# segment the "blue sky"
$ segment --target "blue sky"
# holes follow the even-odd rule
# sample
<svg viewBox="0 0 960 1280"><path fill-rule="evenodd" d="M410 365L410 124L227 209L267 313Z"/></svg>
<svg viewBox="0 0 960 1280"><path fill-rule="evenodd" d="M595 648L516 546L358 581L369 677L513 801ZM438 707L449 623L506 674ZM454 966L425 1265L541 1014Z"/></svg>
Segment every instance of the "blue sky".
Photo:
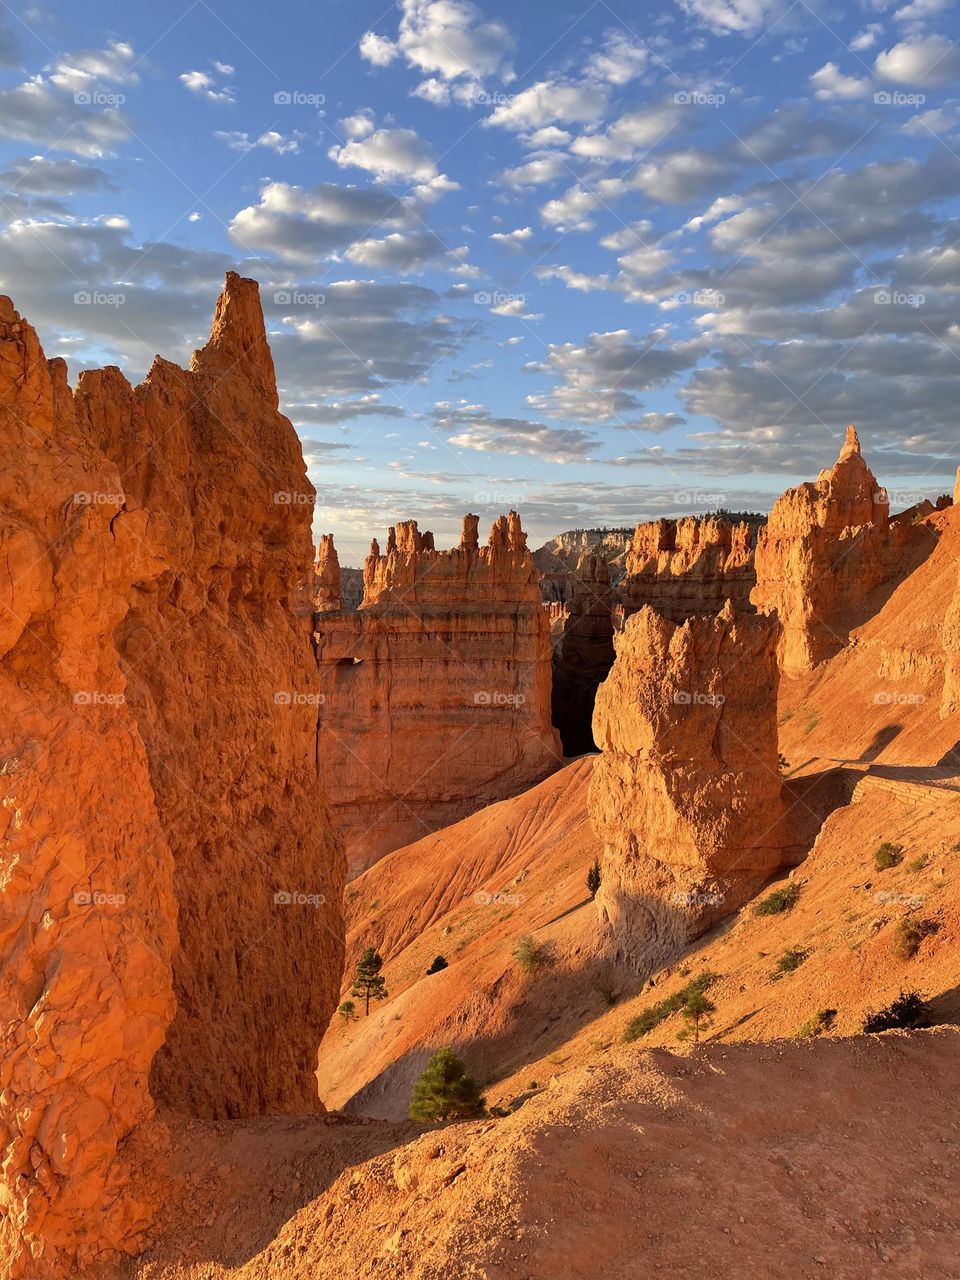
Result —
<svg viewBox="0 0 960 1280"><path fill-rule="evenodd" d="M0 286L72 368L114 362L138 380L157 352L184 362L204 338L224 270L237 269L260 280L284 407L299 431L319 495L316 532L335 532L343 563L358 563L372 536L410 516L448 545L468 508L489 520L512 504L520 509L535 545L560 530L726 506L765 509L779 492L832 462L846 421L858 423L869 459L899 506L953 486L960 391L960 31L955 4L942 1L668 0L655 4L403 0L399 3L198 0L150 5L91 0L0 8Z"/></svg>

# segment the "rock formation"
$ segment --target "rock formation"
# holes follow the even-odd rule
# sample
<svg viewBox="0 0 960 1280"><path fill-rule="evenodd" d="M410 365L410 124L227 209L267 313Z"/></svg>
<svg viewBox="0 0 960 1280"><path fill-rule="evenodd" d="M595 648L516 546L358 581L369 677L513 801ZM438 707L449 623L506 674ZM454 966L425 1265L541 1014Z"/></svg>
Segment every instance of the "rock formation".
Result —
<svg viewBox="0 0 960 1280"><path fill-rule="evenodd" d="M128 507L151 512L169 568L151 583L134 591L118 637L131 706L147 751L157 807L174 855L181 941L173 970L178 1012L152 1070L156 1098L198 1116L219 1117L317 1109L312 1071L317 1045L335 1005L342 955L339 912L344 868L317 777L318 677L312 647L313 498L296 433L279 411L276 384L256 283L231 273L216 308L210 339L186 371L158 357L144 384L133 390L117 368L82 374L76 393L78 415L91 438L121 470Z"/></svg>
<svg viewBox="0 0 960 1280"><path fill-rule="evenodd" d="M569 604L549 605L553 651L552 718L561 738L564 754L569 756L595 750L591 724L597 688L607 676L614 660L613 635L613 595L608 564L601 556L585 554L578 564L573 583L573 596Z"/></svg>
<svg viewBox="0 0 960 1280"><path fill-rule="evenodd" d="M736 614L729 601L717 616L697 616L678 626L648 607L631 617L615 638L616 662L597 694L593 734L602 754L595 764L590 796L590 817L604 850L598 912L617 954L643 973L670 959L690 940L743 903L784 860L781 791L777 746L777 620L769 617Z"/></svg>
<svg viewBox="0 0 960 1280"><path fill-rule="evenodd" d="M63 360L46 361L34 330L0 297L0 511L3 590L0 599L0 749L4 836L0 881L0 1139L4 1151L0 1189L0 1269L5 1276L36 1278L54 1273L61 1258L90 1261L102 1251L135 1247L152 1207L122 1193L129 1178L138 1133L142 1138L154 1112L146 1083L151 1062L174 1012L170 967L177 940L171 854L153 800L147 763L112 633L125 616L131 584L145 588L162 567L146 512L127 507L122 477L75 417Z"/></svg>
<svg viewBox="0 0 960 1280"><path fill-rule="evenodd" d="M753 528L745 522L735 524L720 517L686 517L678 520L663 519L636 526L625 563L625 574L619 593L626 617L647 605L677 623L697 614L716 613L728 598L739 612L750 611L750 593L755 581L754 558L755 541Z"/></svg>
<svg viewBox="0 0 960 1280"><path fill-rule="evenodd" d="M315 569L314 592L314 606L318 612L334 611L343 608L341 596L341 571L332 533L320 537Z"/></svg>
<svg viewBox="0 0 960 1280"><path fill-rule="evenodd" d="M953 713L960 710L960 581L958 581L957 588L946 614L942 629L942 641L945 654L944 682L940 706L940 716L943 720Z"/></svg>
<svg viewBox="0 0 960 1280"><path fill-rule="evenodd" d="M451 550L436 551L432 535L408 520L391 529L383 556L375 539L364 567L364 595L360 610L320 613L316 620L316 641L321 677L320 755L334 816L344 833L352 872L359 871L389 851L534 784L560 765L560 743L550 721L550 645L548 617L540 604L539 584L517 514L495 520L486 547L479 547L476 515L465 516L460 544Z"/></svg>
<svg viewBox="0 0 960 1280"><path fill-rule="evenodd" d="M343 948L340 908L344 861L323 803L317 764L318 678L311 640L312 498L295 432L280 414L256 285L231 274L218 303L211 338L186 372L158 358L144 384L134 390L115 367L84 374L71 394L63 361L45 361L34 331L0 298L0 428L5 446L0 482L4 584L0 598L0 681L6 710L0 730L6 837L0 879L0 1132L5 1150L0 1187L1 1274L38 1280L140 1245L157 1204L138 1178L146 1152L160 1141L152 1099L195 1115L219 1117L315 1109L315 1051L337 997Z"/></svg>
<svg viewBox="0 0 960 1280"><path fill-rule="evenodd" d="M756 558L757 582L750 599L760 610L777 610L783 629L780 656L781 669L790 676L802 674L842 649L852 628L864 622L880 606L871 594L890 587L914 568L935 546L935 534L928 525L909 519L890 521L887 496L864 459L855 427L849 426L837 463L814 481L789 490L778 499L758 540Z"/></svg>

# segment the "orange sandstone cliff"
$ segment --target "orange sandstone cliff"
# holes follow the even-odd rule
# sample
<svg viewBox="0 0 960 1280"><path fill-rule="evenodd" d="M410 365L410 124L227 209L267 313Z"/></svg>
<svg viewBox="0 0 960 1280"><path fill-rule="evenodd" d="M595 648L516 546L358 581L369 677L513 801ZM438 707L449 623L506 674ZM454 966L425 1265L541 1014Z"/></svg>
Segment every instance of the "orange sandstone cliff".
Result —
<svg viewBox="0 0 960 1280"><path fill-rule="evenodd" d="M644 972L670 959L692 938L742 904L784 860L781 789L777 745L777 619L735 614L729 600L717 616L697 616L678 626L648 607L630 618L615 640L616 662L597 694L593 732L602 754L595 763L589 802L592 825L604 847L602 882L596 899L600 920L618 956Z"/></svg>
<svg viewBox="0 0 960 1280"><path fill-rule="evenodd" d="M385 555L375 540L364 568L364 596L359 610L318 613L315 639L321 675L320 753L333 814L343 831L352 871L361 871L389 851L534 784L561 764L561 746L550 719L550 645L548 616L540 604L539 582L517 514L495 520L485 547L479 545L476 516L465 516L461 544L451 550L436 551L431 533L419 531L414 520L391 529Z"/></svg>
<svg viewBox="0 0 960 1280"><path fill-rule="evenodd" d="M153 1101L196 1116L221 1117L316 1109L315 1051L336 1000L342 960L343 854L326 812L317 762L318 677L312 643L311 496L294 428L280 414L256 284L231 274L218 303L210 339L186 372L158 358L146 382L134 390L115 367L85 374L71 393L63 361L45 361L34 331L0 299L0 429L6 446L0 484L4 569L0 603L0 676L6 712L0 723L5 835L0 882L0 1028L0 1127L5 1153L0 1180L0 1275L37 1280L140 1246L158 1201L140 1177L147 1153L163 1144Z"/></svg>
<svg viewBox="0 0 960 1280"><path fill-rule="evenodd" d="M571 600L567 603L548 605L553 651L552 689L552 716L561 738L565 755L575 755L594 750L591 722L597 688L606 677L614 660L613 635L613 594L608 563L599 555L592 554L581 557L573 579Z"/></svg>
<svg viewBox="0 0 960 1280"><path fill-rule="evenodd" d="M625 561L625 576L618 592L627 616L648 604L674 622L681 622L694 615L719 612L728 598L739 612L750 611L750 592L755 582L754 559L754 529L748 523L734 523L719 517L687 517L676 520L664 519L637 525Z"/></svg>
<svg viewBox="0 0 960 1280"><path fill-rule="evenodd" d="M780 655L781 669L789 676L800 675L841 650L851 630L865 621L883 604L883 597L933 550L937 536L930 525L908 519L890 521L887 496L862 456L857 431L850 425L837 462L814 481L789 490L778 499L758 540L756 559L757 582L750 599L762 611L776 610L783 628Z"/></svg>

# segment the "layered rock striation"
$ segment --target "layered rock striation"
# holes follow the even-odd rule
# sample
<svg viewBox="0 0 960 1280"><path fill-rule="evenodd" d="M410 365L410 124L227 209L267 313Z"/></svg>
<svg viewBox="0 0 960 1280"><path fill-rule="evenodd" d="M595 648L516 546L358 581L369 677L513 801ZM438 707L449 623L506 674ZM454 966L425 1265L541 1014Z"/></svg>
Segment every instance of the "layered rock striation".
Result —
<svg viewBox="0 0 960 1280"><path fill-rule="evenodd" d="M5 446L1 482L0 680L6 712L0 724L5 836L0 881L0 1126L5 1152L0 1181L0 1274L37 1280L140 1246L157 1203L139 1176L148 1150L160 1144L153 1100L201 1116L221 1117L316 1109L315 1051L337 998L343 950L340 908L344 860L325 808L317 762L318 677L312 643L310 488L294 429L280 413L256 284L231 274L219 301L209 342L186 372L160 358L135 390L115 367L84 374L71 393L63 361L45 361L34 331L0 299L0 430Z"/></svg>
<svg viewBox="0 0 960 1280"><path fill-rule="evenodd" d="M789 490L778 499L758 540L756 559L757 582L750 599L762 611L776 610L783 628L780 652L781 669L789 676L800 676L844 647L851 630L866 621L882 605L882 598L933 549L937 538L933 527L916 518L890 519L888 496L866 463L855 428L850 426L836 464L811 482Z"/></svg>
<svg viewBox="0 0 960 1280"><path fill-rule="evenodd" d="M687 517L676 520L664 519L638 525L634 532L625 563L625 576L620 586L619 595L625 617L648 605L672 621L681 622L696 614L718 612L729 599L738 611L751 611L750 594L755 582L754 558L755 536L753 527L745 522L735 523L720 517Z"/></svg>
<svg viewBox="0 0 960 1280"><path fill-rule="evenodd" d="M364 567L364 596L359 610L318 613L315 636L321 679L320 752L333 813L344 834L352 872L358 872L389 851L530 786L557 768L563 755L550 719L550 623L540 603L539 583L517 514L495 520L485 547L479 545L477 516L465 516L460 544L451 550L435 550L432 535L410 520L391 529L384 555L375 539Z"/></svg>
<svg viewBox="0 0 960 1280"><path fill-rule="evenodd" d="M598 913L615 953L643 973L669 960L690 940L743 903L785 859L776 716L778 676L776 650L779 628L776 618L735 613L729 600L720 613L677 624L648 607L631 617L615 638L616 662L597 694L593 735L602 752L595 764L589 802L591 821L604 850Z"/></svg>

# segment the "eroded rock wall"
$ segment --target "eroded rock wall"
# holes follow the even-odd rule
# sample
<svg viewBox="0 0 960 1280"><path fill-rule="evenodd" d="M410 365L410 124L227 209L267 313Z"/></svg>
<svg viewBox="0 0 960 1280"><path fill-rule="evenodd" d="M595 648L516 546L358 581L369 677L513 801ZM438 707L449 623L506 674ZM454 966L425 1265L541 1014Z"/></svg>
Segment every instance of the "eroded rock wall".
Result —
<svg viewBox="0 0 960 1280"><path fill-rule="evenodd" d="M778 622L772 617L736 614L728 600L721 613L676 624L648 607L631 617L615 638L616 662L597 694L593 735L602 752L595 764L589 803L591 820L604 851L598 913L616 954L643 973L667 961L689 941L746 900L785 859L776 723Z"/></svg>
<svg viewBox="0 0 960 1280"><path fill-rule="evenodd" d="M609 672L614 660L613 633L613 593L608 563L598 555L586 555L579 561L573 583L572 599L568 604L548 606L553 650L552 694L552 718L561 738L564 754L570 756L593 751L592 718L597 689Z"/></svg>
<svg viewBox="0 0 960 1280"><path fill-rule="evenodd" d="M550 623L541 605L538 579L517 514L495 520L486 546L479 546L477 516L466 516L459 547L436 551L432 536L410 520L391 530L383 556L376 540L364 567L364 597L359 610L321 613L316 618L316 640L321 676L320 752L334 816L343 831L352 872L358 872L389 851L529 787L557 768L563 755L550 719Z"/></svg>
<svg viewBox="0 0 960 1280"><path fill-rule="evenodd" d="M758 540L756 559L757 581L750 600L762 611L776 610L783 628L780 653L781 670L789 676L802 675L846 645L850 630L866 621L883 603L878 597L913 570L934 547L937 535L929 524L909 518L890 521L888 497L864 459L855 427L850 426L835 466L820 473L817 480L789 490L778 499Z"/></svg>
<svg viewBox="0 0 960 1280"><path fill-rule="evenodd" d="M734 523L719 517L687 517L676 520L664 519L637 525L625 562L625 576L618 592L626 617L647 605L677 623L697 614L716 613L729 598L738 611L751 611L750 594L755 582L754 558L755 540L753 527L746 523Z"/></svg>
<svg viewBox="0 0 960 1280"><path fill-rule="evenodd" d="M147 590L164 564L146 513L125 503L123 478L75 417L63 361L46 361L34 330L0 297L0 580L0 773L3 843L0 853L0 1109L0 1274L31 1279L60 1274L74 1258L86 1264L113 1250L134 1250L155 1206L130 1189L139 1145L149 1141L154 1111L148 1087L149 1068L174 1013L171 966L177 939L171 851L156 810L147 761L113 634L127 613L130 588Z"/></svg>
<svg viewBox="0 0 960 1280"><path fill-rule="evenodd" d="M216 308L209 341L185 370L158 358L144 383L133 390L116 368L81 375L76 395L78 418L122 474L128 505L150 513L170 568L134 592L117 634L130 705L146 748L157 807L173 853L181 935L173 971L178 1011L152 1069L157 1100L195 1115L217 1118L318 1109L313 1073L317 1046L335 1005L342 962L342 852L326 811L317 756L319 681L312 645L313 495L294 428L278 411L277 389L256 284L231 273Z"/></svg>

